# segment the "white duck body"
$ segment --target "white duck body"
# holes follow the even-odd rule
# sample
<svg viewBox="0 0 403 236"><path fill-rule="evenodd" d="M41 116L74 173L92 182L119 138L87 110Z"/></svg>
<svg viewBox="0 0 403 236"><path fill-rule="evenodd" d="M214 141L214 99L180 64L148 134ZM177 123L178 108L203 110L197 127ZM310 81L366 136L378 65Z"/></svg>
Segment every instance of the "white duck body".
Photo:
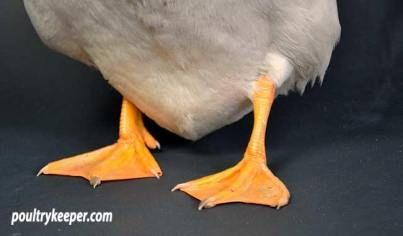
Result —
<svg viewBox="0 0 403 236"><path fill-rule="evenodd" d="M339 38L340 32L336 0L251 0L247 1L235 0L186 1L174 0L114 0L24 0L27 11L41 39L50 47L73 58L98 68L111 85L132 102L143 112L161 126L183 137L195 140L219 128L236 121L252 110L250 99L254 83L260 73L265 73L277 83L279 94L285 94L289 91L297 89L302 92L308 82L318 78L322 79L329 62L334 46Z"/></svg>

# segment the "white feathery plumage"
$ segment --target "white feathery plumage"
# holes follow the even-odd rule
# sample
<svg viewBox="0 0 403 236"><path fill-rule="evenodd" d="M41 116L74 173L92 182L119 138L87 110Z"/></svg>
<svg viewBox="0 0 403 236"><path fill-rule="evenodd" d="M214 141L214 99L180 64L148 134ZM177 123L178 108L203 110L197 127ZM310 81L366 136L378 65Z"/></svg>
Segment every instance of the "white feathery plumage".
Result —
<svg viewBox="0 0 403 236"><path fill-rule="evenodd" d="M99 69L105 78L114 87L148 116L163 127L183 137L195 140L219 128L236 121L252 110L250 98L256 78L261 73L267 74L276 82L279 94L285 94L294 89L302 93L309 82L314 83L317 78L322 81L334 47L340 36L340 28L336 0L251 0L247 1L233 0L197 1L163 0L118 0L114 1L104 0L24 0L27 11L41 39L50 47L68 56Z"/></svg>

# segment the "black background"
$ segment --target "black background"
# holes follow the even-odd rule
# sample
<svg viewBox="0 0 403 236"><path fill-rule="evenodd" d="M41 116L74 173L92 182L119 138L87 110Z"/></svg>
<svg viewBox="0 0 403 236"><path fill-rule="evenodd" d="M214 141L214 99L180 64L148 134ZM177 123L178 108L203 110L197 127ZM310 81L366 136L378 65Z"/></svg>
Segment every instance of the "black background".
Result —
<svg viewBox="0 0 403 236"><path fill-rule="evenodd" d="M44 176L35 177L36 172L49 161L97 148L112 143L116 140L121 97L101 77L99 73L81 64L49 50L40 42L27 17L21 1L1 0L0 5L0 135L0 229L5 235L60 234L109 235L113 234L150 235L403 235L403 197L402 193L403 173L403 4L398 0L391 1L339 0L340 18L343 30L341 42L335 52L323 86L310 89L302 97L296 94L278 98L273 109L268 132L268 143L270 166L287 185L292 193L290 205L278 211L267 207L241 204L229 204L200 212L196 209L198 202L182 193L171 193L169 189L176 184L222 170L233 165L241 158L249 137L253 121L250 116L195 143L188 142L166 132L149 121L148 126L162 144L163 151L154 154L166 174L159 180L149 179L106 183L93 190L85 180L78 178ZM44 211L54 208L60 211L112 211L114 215L113 223L93 224L52 224L45 227L38 223L10 225L12 211L31 211L34 207Z"/></svg>

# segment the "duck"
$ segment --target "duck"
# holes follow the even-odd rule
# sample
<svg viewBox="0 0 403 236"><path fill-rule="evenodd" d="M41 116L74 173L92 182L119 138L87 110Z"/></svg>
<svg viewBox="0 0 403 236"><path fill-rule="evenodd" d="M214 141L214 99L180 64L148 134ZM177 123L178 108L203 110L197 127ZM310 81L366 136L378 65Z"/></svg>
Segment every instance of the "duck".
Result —
<svg viewBox="0 0 403 236"><path fill-rule="evenodd" d="M336 0L208 0L204 1L156 0L75 0L63 1L41 0L24 0L24 6L35 30L45 45L58 52L98 70L106 81L123 96L119 124L119 138L114 144L86 153L51 162L43 167L38 174L73 176L86 178L94 188L105 181L145 178L159 178L164 174L150 150L160 148L160 144L146 128L143 121L145 115L163 128L186 139L195 141L221 128L237 121L253 111L253 126L250 139L241 161L232 167L218 173L176 185L171 191L179 190L199 200L199 210L227 203L238 202L280 208L288 204L291 195L286 186L269 168L266 155L266 131L272 104L279 95L286 95L291 92L303 93L308 84L322 83L334 49L339 40L341 31Z"/></svg>

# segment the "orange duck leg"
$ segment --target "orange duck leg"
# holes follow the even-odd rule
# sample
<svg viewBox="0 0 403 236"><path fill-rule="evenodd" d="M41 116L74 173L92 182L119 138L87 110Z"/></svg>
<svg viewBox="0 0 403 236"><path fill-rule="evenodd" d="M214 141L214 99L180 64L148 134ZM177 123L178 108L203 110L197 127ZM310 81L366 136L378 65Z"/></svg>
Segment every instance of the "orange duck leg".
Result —
<svg viewBox="0 0 403 236"><path fill-rule="evenodd" d="M89 180L92 186L95 187L103 181L118 180L152 177L159 178L163 173L148 148L154 149L159 148L159 144L145 128L140 111L132 104L128 101L123 99L120 122L119 139L115 144L90 152L50 163L40 170L39 174L49 174L71 176L79 176Z"/></svg>
<svg viewBox="0 0 403 236"><path fill-rule="evenodd" d="M199 210L213 207L219 204L234 202L240 202L267 205L273 207L280 208L288 203L290 196L289 192L285 185L268 169L266 161L265 140L267 122L271 107L275 97L275 85L273 81L267 77L263 76L257 80L253 97L254 119L254 125L252 135L243 159L235 166L219 173L178 185L171 191L180 190L200 200Z"/></svg>

